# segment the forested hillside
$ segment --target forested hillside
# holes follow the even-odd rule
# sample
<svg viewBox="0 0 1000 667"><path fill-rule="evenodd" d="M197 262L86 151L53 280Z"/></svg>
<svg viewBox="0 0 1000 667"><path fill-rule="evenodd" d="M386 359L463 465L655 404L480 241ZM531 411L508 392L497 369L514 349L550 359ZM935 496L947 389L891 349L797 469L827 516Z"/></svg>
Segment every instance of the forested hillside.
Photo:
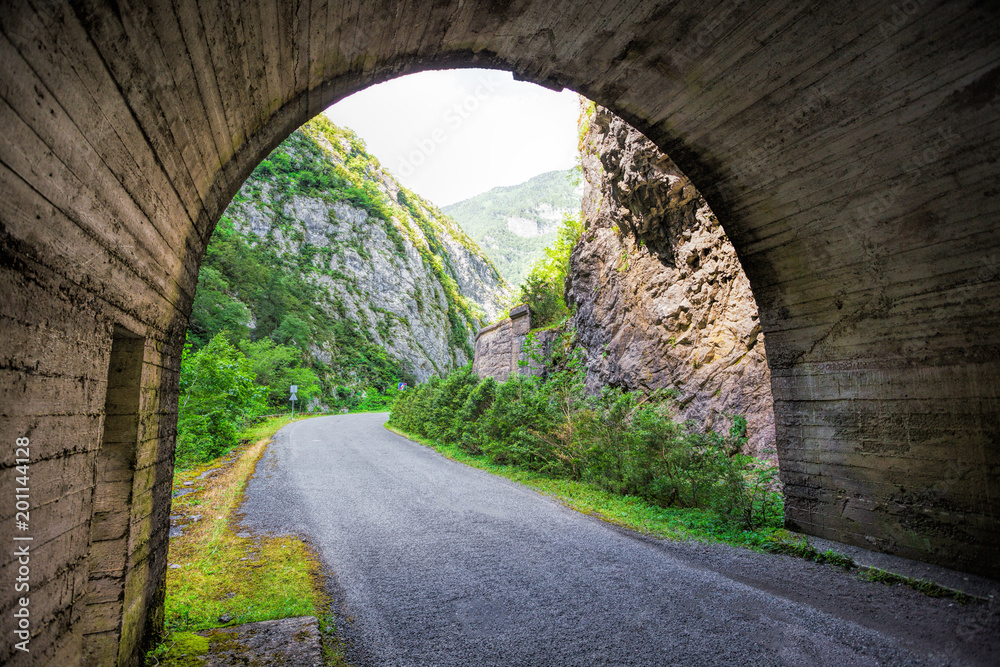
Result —
<svg viewBox="0 0 1000 667"><path fill-rule="evenodd" d="M498 187L466 200L444 207L443 212L453 217L494 263L506 281L512 285L519 285L527 275L532 265L544 255L544 249L556 241L558 225L567 214L577 217L581 204L581 190L574 170L546 172L516 186Z"/></svg>

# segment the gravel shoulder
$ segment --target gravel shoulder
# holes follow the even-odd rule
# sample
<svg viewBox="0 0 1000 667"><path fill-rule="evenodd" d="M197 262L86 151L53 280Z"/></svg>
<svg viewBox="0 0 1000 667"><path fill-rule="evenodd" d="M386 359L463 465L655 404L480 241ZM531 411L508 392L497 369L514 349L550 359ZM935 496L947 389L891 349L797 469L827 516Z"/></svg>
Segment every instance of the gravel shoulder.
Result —
<svg viewBox="0 0 1000 667"><path fill-rule="evenodd" d="M314 545L333 574L330 585L340 610L339 632L348 645L348 659L356 665L920 665L997 664L1000 654L1000 610L997 603L963 606L947 600L929 598L907 588L860 581L838 569L785 556L757 553L722 545L657 540L587 517L517 484L455 462L384 429L385 413L319 417L284 428L269 447L248 487L243 507L246 525L262 532L300 534Z"/></svg>

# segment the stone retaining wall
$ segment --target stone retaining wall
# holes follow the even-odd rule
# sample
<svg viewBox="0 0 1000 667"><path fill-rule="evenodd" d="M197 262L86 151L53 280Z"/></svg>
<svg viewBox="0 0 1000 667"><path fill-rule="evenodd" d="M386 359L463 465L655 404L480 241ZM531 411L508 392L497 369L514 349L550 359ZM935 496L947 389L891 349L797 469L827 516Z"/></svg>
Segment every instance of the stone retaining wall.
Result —
<svg viewBox="0 0 1000 667"><path fill-rule="evenodd" d="M509 317L480 330L476 337L473 370L479 377L491 377L500 382L504 381L513 373L519 370L518 362L522 360L524 342L531 328L530 312L527 305L521 305L511 310Z"/></svg>

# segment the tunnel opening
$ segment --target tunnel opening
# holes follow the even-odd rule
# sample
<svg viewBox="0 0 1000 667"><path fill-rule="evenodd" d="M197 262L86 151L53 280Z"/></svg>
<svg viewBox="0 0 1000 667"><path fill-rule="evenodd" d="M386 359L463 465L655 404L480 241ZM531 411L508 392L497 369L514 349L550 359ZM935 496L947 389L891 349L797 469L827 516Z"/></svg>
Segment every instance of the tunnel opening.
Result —
<svg viewBox="0 0 1000 667"><path fill-rule="evenodd" d="M354 207L364 220L354 222L349 230L357 236L362 227L373 224L381 231L385 231L400 253L402 239L388 218L402 215L425 221L433 205L415 196L413 192L394 185L382 192L384 203L373 201L372 192L365 192L358 183L347 183L343 173L336 173L325 167L320 174L301 157L310 150L300 127L289 135L294 147L286 142L276 147L256 164L226 210L221 214L222 228L213 238L218 238L220 233L232 238L234 221L252 239L251 244L268 245L294 245L310 256L302 266L317 265L326 276L318 276L320 282L331 274L366 270L363 265L370 260L364 246L366 239L358 237L348 241L351 267L344 263L344 249L323 239L325 223L337 220L338 214L330 207L328 220L317 218L316 212L310 209L329 197L323 187L337 188L334 198L349 208ZM685 258L674 257L666 238L683 235L690 240L690 227L695 218L692 201L701 200L712 226L720 230L720 223L690 181L666 155L658 152L652 143L623 120L618 121L649 145L645 150L657 153L642 158L646 161L633 172L644 171L637 179L634 173L629 188L627 207L645 208L645 217L634 209L622 224L622 234L634 236L633 251L646 248L666 266L676 266L682 262L691 273L697 273L705 262L711 262L713 254L720 251L712 247L697 247L689 258L690 249L685 250ZM357 312L357 302L344 308L341 297L351 301L343 294L338 296L336 304L327 304L325 313L317 312L304 319L312 322L303 322L293 316L294 323L289 327L280 313L269 312L267 316L271 321L251 316L250 340L269 338L280 344L295 345L303 350L306 346L302 340L295 341L295 327L311 326L328 316L335 320L343 321ZM214 291L212 308L227 308L217 302L243 290L230 290L230 295L223 294L229 288L223 280L222 287L210 284L202 273L199 292L194 299L193 333L197 334L199 347L208 342L204 337L211 328L202 326L207 319L204 296L206 288ZM364 154L364 143L357 144L350 132L344 136L331 134L320 136L323 132L314 127L308 131L327 147L344 152L335 161L334 166L343 172L342 166ZM672 313L671 317L688 320L680 323L677 336L670 336L670 346L676 348L680 343L682 351L694 341L696 348L701 340L715 340L718 336L704 332L705 322L692 322L686 312L691 305L685 300L681 307L686 313ZM756 349L764 370L761 393L766 393L765 407L759 411L766 414L762 437L754 437L754 452L767 451L772 460L776 460L770 396L762 343ZM753 325L752 339L745 347L750 351L760 338L756 303L731 246L722 234L721 242L743 284ZM617 377L607 383L625 388L650 390L660 388L648 378L639 378L639 369L631 369L632 379ZM723 409L714 407L696 416L705 428L723 424L726 418L723 413L737 413L741 408ZM699 348L692 359L687 361L696 371L732 350L704 349ZM385 342L392 323L388 318L384 321L367 320L362 327L368 334L379 331L378 343ZM478 328L466 313L452 312L450 305L448 315L451 327L466 327L473 336ZM720 271L712 271L696 286L703 289L705 282L717 288L719 282L728 282L733 276L724 275L719 279ZM426 296L415 292L407 294L418 309L408 314L416 318L422 313ZM234 329L246 330L247 326L230 316L229 331L233 338L246 337L247 332L236 335ZM664 216L672 206L690 208L668 223L663 222ZM279 226L266 223L270 208L284 221ZM400 163L405 171L419 165L411 155ZM276 228L293 220L301 222L301 229ZM434 253L441 253L441 243L433 239L427 247ZM714 385L709 389L717 396L722 393L723 387ZM382 169L377 160L368 167L378 173ZM209 263L220 254L210 248L208 256ZM412 380L401 376L409 374L396 369L397 380ZM435 261L428 255L421 258L425 264L433 265ZM606 126L608 110L602 110L601 122ZM668 319L661 314L647 313L652 318ZM472 359L472 349L464 351L468 361ZM426 132L440 143L435 130ZM382 381L380 391L385 392L385 385L393 383ZM428 369L423 369L420 379L426 379ZM284 194L274 195L276 189L284 188ZM588 102L582 106L594 110L594 105ZM596 200L604 197L604 193L593 194ZM392 179L388 170L384 170L384 178ZM625 201L625 196L616 191L615 196ZM428 232L425 228L416 230L418 235ZM489 324L488 320L479 320L479 326ZM688 276L686 271L679 274L682 280ZM411 233L404 229L403 233L408 239ZM215 266L207 268L215 276ZM272 198L262 203L261 196ZM708 301L715 301L717 296L709 296ZM683 405L690 404L690 398L686 398ZM426 150L420 157L424 160L427 156ZM659 297L660 302L672 300ZM281 308L267 308L275 312ZM387 214L386 204L392 209ZM757 423L751 427L757 431ZM304 285L299 291L306 292ZM236 309L243 306L237 303Z"/></svg>
<svg viewBox="0 0 1000 667"><path fill-rule="evenodd" d="M461 267L477 254L440 217L436 206L395 181L366 150L360 137L318 118L297 129L258 163L221 217L203 258L188 337L199 341L181 361L177 461L179 470L194 465L192 442L213 436L197 429L192 413L201 400L196 395L202 371L190 370L213 354L234 366L246 360L257 365L263 355L307 355L326 359L312 370L330 372L319 395L311 387L319 378L289 373L303 368L267 368L271 412L287 411L289 387L297 386L300 411L349 409L347 388L333 385L342 346L363 330L381 347L399 342L411 328L424 332L432 321L440 331L422 334L417 347L466 343L475 334L475 349L446 359L450 367L475 359L474 371L480 378L497 377L481 370L497 361L516 373L524 350L523 339L534 327L512 310L510 345L491 361L481 347L508 328L504 322L479 321L474 328L444 289L452 282L465 289ZM678 276L656 273L684 266L699 277L685 289L701 295L706 282L721 290L727 281L717 276L740 266L731 246L723 247L723 235L715 217L678 168L637 130L615 116L616 135L605 140L629 145L605 167L612 172L630 171L628 189L635 192L628 221L593 218L590 230L577 230L573 243L588 235L614 236L616 245L605 254L617 261L620 251L639 254L661 287ZM724 436L737 409L721 407L731 396L721 396L723 387L698 378L699 392L719 404L676 417L676 423L689 418ZM177 487L172 523L179 540L192 537L200 506L189 504L201 482L192 476L189 488ZM719 337L702 329L717 316L703 313L682 323L676 334L684 340L669 342L667 332L651 333L666 350ZM653 395L665 379L645 377L642 359L629 370L630 378L607 383L597 375L594 382ZM519 208L499 222L509 233L544 239L541 222L530 222ZM751 423L751 453L773 457L773 433L758 438L759 423ZM580 141L579 101L575 99L569 136L576 155ZM712 358L700 352L695 363L687 357L674 365L704 372ZM725 253L728 269L700 272L687 256L710 265ZM576 326L568 322L542 322L542 337ZM299 313L286 300L291 294L318 307ZM675 258L673 247L694 233L700 237ZM629 268L615 261L603 277L625 275ZM443 377L449 368L431 363L421 370ZM609 206L618 215L620 192L608 193ZM602 108L599 125L608 133L611 112ZM591 208L606 196L594 181ZM420 286L409 279L424 270L431 280ZM561 260L570 273L572 242ZM590 155L595 180L602 155ZM180 566L167 580L182 578L186 571ZM223 331L232 338L224 344L214 342ZM595 398L602 392L596 384L586 389ZM622 152L641 155L629 165ZM560 300L565 289L564 276L557 281ZM581 103L588 113L598 113L595 104ZM318 285L331 290L326 297L312 289ZM701 298L704 306L716 299L706 292ZM455 336L455 318L466 329ZM655 281L647 276L634 277L633 282ZM397 297L394 312L385 297ZM688 398L682 407L692 409L696 402ZM356 333L345 325L357 318ZM576 198L572 215L582 215ZM433 315L443 302L447 312ZM372 371L375 359L362 362ZM207 449L206 456L226 450ZM601 358L598 341L593 357ZM658 500L669 504L666 492ZM760 348L758 361L766 368Z"/></svg>

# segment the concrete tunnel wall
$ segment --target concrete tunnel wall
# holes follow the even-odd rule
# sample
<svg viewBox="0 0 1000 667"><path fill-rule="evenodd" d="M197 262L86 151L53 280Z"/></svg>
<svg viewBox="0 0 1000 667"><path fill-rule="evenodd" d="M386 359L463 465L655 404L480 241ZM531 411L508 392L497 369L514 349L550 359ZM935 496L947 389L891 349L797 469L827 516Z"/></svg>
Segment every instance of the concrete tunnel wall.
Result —
<svg viewBox="0 0 1000 667"><path fill-rule="evenodd" d="M989 575L1000 574L996 504L1000 494L1000 234L998 220L1000 17L994 3L911 0L892 5L836 1L812 4L636 1L616 3L480 0L200 3L10 1L0 11L0 421L5 440L0 471L4 542L13 544L15 438L31 442L31 655L0 647L4 664L138 664L145 640L161 626L180 352L203 249L219 216L249 171L292 130L336 100L375 82L422 69L467 66L502 68L542 85L571 87L625 117L670 155L705 195L727 231L753 287L767 341L788 526L809 533ZM134 457L100 455L108 426L106 393L119 392L112 349L124 330L142 342L119 343L138 353ZM124 563L98 572L87 554L124 540ZM130 478L126 512L107 510L108 492ZM18 566L9 549L0 558L0 583L10 592ZM9 638L17 598L0 596L3 635ZM109 467L124 461L133 468L116 477Z"/></svg>

